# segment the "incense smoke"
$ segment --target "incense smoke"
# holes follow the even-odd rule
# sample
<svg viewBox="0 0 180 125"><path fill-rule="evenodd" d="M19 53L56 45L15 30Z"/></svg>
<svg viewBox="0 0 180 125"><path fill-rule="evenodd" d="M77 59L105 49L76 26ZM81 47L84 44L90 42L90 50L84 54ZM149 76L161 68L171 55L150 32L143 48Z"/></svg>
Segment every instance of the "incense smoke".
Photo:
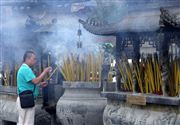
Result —
<svg viewBox="0 0 180 125"><path fill-rule="evenodd" d="M77 48L77 43L79 40L77 33L77 32L79 28L78 17L65 15L60 15L62 16L59 16L58 22L54 28L54 32L55 31L52 35L45 35L40 41L46 45L45 48L53 53L54 53L55 57L63 57L72 53L74 54L81 55L89 53L97 53L99 50L100 45L98 44L98 40L99 36L96 36L88 32L80 26L81 32L82 30L82 36L81 34L80 40L82 43L82 48Z"/></svg>
<svg viewBox="0 0 180 125"><path fill-rule="evenodd" d="M26 8L14 8L11 6L0 6L1 7L0 16L1 20L0 21L1 27L0 31L1 37L1 43L8 48L12 52L8 54L10 55L4 53L4 56L7 56L7 58L12 60L16 62L17 63L21 63L24 52L29 49L32 49L39 53L39 50L42 49L46 52L51 51L52 55L57 59L64 56L72 53L79 54L95 53L99 52L99 41L102 42L103 37L94 35L85 30L81 25L80 27L82 34L80 40L82 43L82 48L77 49L77 41L79 41L79 39L77 33L79 26L78 19L83 17L84 19L85 15L79 15L67 14L63 14L62 11L59 15L58 13L54 15L47 10L46 11L45 15L54 17L57 21L51 28L50 31L46 32L35 32L38 30L31 30L34 28L30 27L27 27L27 20L33 15L33 16L38 18L42 18L39 11L39 8L35 11L39 13L37 13L31 12L34 14L32 14L27 11L28 12L27 14L25 10L22 10ZM43 26L39 28L40 30ZM51 6L53 9L52 5Z"/></svg>

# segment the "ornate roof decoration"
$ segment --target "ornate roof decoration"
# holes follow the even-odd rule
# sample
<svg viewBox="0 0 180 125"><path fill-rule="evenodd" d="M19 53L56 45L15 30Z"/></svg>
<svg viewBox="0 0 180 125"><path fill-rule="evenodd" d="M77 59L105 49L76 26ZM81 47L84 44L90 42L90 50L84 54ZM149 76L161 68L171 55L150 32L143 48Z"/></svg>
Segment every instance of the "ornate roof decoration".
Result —
<svg viewBox="0 0 180 125"><path fill-rule="evenodd" d="M98 18L98 16L92 15L93 16L86 20L87 21L79 19L79 21L83 26L86 30L94 34L99 35L115 35L121 33L131 33L150 32L155 32L159 31L159 29L163 27L167 27L171 26L171 28L180 28L180 7L174 2L175 3L171 3L171 6L167 5L167 3L162 7L154 7L146 9L147 8L145 8L141 10L135 9L132 11L130 11L127 9L128 12L123 13L121 17L116 16L116 22L113 22L113 23L105 21L105 17L104 18ZM107 17L109 13L105 14L103 15ZM159 3L154 3L155 5ZM103 10L106 9L105 7ZM119 21L118 19L119 17Z"/></svg>
<svg viewBox="0 0 180 125"><path fill-rule="evenodd" d="M175 28L180 28L180 12L179 14L175 14L164 8L160 8L161 13L160 18L161 16L160 21L161 26L165 27L166 26L171 26Z"/></svg>

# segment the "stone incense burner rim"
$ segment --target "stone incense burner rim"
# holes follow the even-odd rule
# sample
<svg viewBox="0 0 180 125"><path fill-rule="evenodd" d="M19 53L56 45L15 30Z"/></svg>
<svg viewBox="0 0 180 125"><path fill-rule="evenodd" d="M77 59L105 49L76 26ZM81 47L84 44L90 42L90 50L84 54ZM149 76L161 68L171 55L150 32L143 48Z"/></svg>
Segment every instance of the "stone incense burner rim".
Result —
<svg viewBox="0 0 180 125"><path fill-rule="evenodd" d="M63 81L63 88L72 88L81 89L79 88L84 89L100 89L101 87L101 82L92 82L78 81L72 82L74 81Z"/></svg>

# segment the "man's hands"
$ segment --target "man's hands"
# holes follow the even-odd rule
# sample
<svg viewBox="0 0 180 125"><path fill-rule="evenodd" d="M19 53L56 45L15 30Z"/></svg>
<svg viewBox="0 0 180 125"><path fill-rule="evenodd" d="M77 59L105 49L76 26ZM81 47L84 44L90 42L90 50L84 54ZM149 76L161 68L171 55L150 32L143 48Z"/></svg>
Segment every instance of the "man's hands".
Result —
<svg viewBox="0 0 180 125"><path fill-rule="evenodd" d="M39 84L41 80L45 77L46 74L52 71L52 67L48 67L44 69L44 70L38 77L33 79L32 82L35 84ZM44 83L43 82L43 84L44 84Z"/></svg>
<svg viewBox="0 0 180 125"><path fill-rule="evenodd" d="M48 67L46 68L45 68L43 72L46 74L51 72L52 71L52 67ZM45 87L48 85L47 81L42 81L44 82L40 82L40 87L44 88Z"/></svg>
<svg viewBox="0 0 180 125"><path fill-rule="evenodd" d="M45 71L43 72L48 73L52 71L52 67L48 67L43 70Z"/></svg>
<svg viewBox="0 0 180 125"><path fill-rule="evenodd" d="M44 81L40 83L40 87L44 88L45 87L48 85L47 81Z"/></svg>

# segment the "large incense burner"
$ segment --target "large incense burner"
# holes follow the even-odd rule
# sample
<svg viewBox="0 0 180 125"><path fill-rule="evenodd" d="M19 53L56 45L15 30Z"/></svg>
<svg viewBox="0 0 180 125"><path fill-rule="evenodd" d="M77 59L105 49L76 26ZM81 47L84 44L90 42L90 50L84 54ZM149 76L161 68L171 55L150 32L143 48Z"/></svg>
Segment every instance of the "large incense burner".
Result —
<svg viewBox="0 0 180 125"><path fill-rule="evenodd" d="M105 88L101 95L109 100L104 112L104 125L115 125L120 124L127 125L131 124L136 125L142 124L147 125L158 125L162 124L167 125L176 125L180 124L179 117L180 117L179 106L179 68L179 54L177 51L173 54L172 44L179 46L179 38L180 22L179 13L180 9L178 0L174 0L172 1L153 1L146 3L142 1L135 2L131 1L126 1L121 7L126 6L126 10L122 12L122 9L116 11L117 14L121 10L122 14L115 17L116 21L112 22L107 19L108 13L104 16L99 16L102 18L96 18L96 16L89 17L86 21L79 20L87 31L97 35L103 35L107 36L112 35L116 37L116 68L115 66L116 74L116 87L115 91L110 91L106 90L108 84L107 82L108 70L111 64L105 63L102 70L107 72L102 74L102 80ZM143 55L140 51L146 43L147 43L156 49L155 54L151 54ZM102 4L105 1L96 1L100 3L99 6L99 12L103 13L108 7ZM133 51L126 51L130 46ZM114 2L108 1L108 3L113 5ZM119 1L119 5L123 3L123 1ZM132 59L131 63L127 60ZM105 12L113 12L108 10Z"/></svg>

